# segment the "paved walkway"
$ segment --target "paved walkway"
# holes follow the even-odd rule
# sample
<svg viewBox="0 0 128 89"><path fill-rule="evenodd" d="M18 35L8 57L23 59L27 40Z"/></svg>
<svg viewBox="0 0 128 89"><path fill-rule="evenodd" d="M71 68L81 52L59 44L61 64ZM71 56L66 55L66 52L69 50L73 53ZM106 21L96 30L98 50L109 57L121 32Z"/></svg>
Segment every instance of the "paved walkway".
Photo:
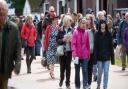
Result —
<svg viewBox="0 0 128 89"><path fill-rule="evenodd" d="M57 63L55 66L55 77L57 77L53 80L50 78L48 70L42 67L40 63L40 59L38 56L37 60L34 60L32 64L32 72L31 74L27 74L26 71L26 64L24 59L22 62L22 66L20 75L16 76L18 75L13 74L12 79L9 80L9 86L14 88L9 88L12 89L66 89L65 84L65 82L62 87L63 88L59 88L58 83L59 85L59 66ZM110 73L109 80L108 89L128 89L128 69L125 70L127 71L122 72L121 69L121 67L113 66L110 67L110 71L109 75ZM74 66L72 63L71 80L71 89L75 89L74 84ZM92 84L91 89L96 89L96 82L92 82ZM101 88L102 89L102 85Z"/></svg>

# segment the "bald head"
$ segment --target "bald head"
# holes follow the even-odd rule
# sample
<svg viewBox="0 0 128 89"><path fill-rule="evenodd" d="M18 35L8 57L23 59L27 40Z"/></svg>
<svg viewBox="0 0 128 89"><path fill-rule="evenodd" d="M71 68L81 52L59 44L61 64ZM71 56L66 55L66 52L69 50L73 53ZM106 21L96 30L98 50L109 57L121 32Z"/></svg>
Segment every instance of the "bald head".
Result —
<svg viewBox="0 0 128 89"><path fill-rule="evenodd" d="M5 23L7 18L8 8L7 3L3 0L1 1L0 2L0 29Z"/></svg>
<svg viewBox="0 0 128 89"><path fill-rule="evenodd" d="M54 7L52 6L50 6L49 9L49 11L55 11Z"/></svg>
<svg viewBox="0 0 128 89"><path fill-rule="evenodd" d="M6 10L8 11L8 6L5 0L0 0L0 7L2 7Z"/></svg>

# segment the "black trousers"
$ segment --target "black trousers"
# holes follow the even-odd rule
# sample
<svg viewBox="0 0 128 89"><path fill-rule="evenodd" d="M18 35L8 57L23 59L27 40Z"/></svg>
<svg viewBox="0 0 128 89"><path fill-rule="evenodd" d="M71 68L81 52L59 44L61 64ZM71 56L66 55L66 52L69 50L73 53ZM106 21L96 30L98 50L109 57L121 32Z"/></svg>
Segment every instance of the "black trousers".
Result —
<svg viewBox="0 0 128 89"><path fill-rule="evenodd" d="M67 86L70 85L70 81L71 69L71 65L72 53L70 52L66 52L65 55L61 56L60 59L60 82L63 82L65 75L66 74L66 82L65 82ZM65 72L66 72L67 73L65 73Z"/></svg>
<svg viewBox="0 0 128 89"><path fill-rule="evenodd" d="M91 54L90 57L90 59L88 63L88 83L90 86L92 81L92 77L93 65L93 54Z"/></svg>
<svg viewBox="0 0 128 89"><path fill-rule="evenodd" d="M31 72L31 64L34 58L35 54L35 52L33 51L35 51L34 47L31 47L27 46L26 49L26 60L27 68L27 72Z"/></svg>

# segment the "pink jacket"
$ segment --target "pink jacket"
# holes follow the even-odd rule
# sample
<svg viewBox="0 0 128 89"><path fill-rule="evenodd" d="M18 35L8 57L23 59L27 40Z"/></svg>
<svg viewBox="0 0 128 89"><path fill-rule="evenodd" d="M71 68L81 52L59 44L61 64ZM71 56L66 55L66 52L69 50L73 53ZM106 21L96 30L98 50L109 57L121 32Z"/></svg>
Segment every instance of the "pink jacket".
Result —
<svg viewBox="0 0 128 89"><path fill-rule="evenodd" d="M75 29L73 33L71 45L72 49L72 56L75 57L79 57L79 59L87 59L89 62L90 58L90 48L89 39L89 35L87 31L84 30L86 29L80 29L79 27Z"/></svg>

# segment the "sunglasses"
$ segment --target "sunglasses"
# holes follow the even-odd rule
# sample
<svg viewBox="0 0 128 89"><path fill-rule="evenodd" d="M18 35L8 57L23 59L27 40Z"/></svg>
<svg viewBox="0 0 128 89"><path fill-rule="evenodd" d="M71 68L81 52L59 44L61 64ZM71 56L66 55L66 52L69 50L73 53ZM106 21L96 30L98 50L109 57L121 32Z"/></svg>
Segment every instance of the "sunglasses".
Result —
<svg viewBox="0 0 128 89"><path fill-rule="evenodd" d="M56 12L54 11L49 11L52 12Z"/></svg>

